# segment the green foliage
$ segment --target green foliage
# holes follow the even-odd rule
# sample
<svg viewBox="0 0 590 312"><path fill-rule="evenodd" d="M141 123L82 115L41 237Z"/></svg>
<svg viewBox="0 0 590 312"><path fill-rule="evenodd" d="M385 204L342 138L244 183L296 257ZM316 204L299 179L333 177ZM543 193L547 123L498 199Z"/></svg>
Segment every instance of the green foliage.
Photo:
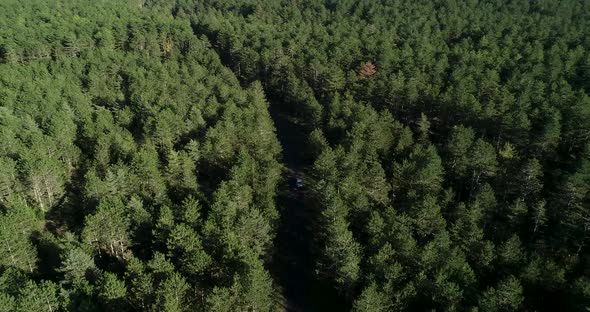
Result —
<svg viewBox="0 0 590 312"><path fill-rule="evenodd" d="M0 266L8 267L12 267L32 273L37 268L37 251L31 241L31 233L35 230L35 226L38 222L34 214L27 204L19 201L11 205L5 214L0 213L0 241L2 242L0 246Z"/></svg>
<svg viewBox="0 0 590 312"><path fill-rule="evenodd" d="M167 244L170 256L173 259L177 259L177 267L187 275L199 274L201 272L210 265L211 259L205 252L203 249L201 241L197 234L189 227L183 224L179 224L174 228L170 234Z"/></svg>
<svg viewBox="0 0 590 312"><path fill-rule="evenodd" d="M85 221L83 236L85 242L93 246L96 251L103 252L115 257L122 258L126 258L127 249L129 242L128 232L129 222L125 214L125 207L119 198L105 198L99 205L96 213L87 217Z"/></svg>
<svg viewBox="0 0 590 312"><path fill-rule="evenodd" d="M90 255L83 250L79 248L74 248L69 250L67 254L64 255L64 259L61 268L58 270L63 273L65 280L74 282L75 283L85 278L88 271L89 270L95 269L95 264L94 260L91 255Z"/></svg>
<svg viewBox="0 0 590 312"><path fill-rule="evenodd" d="M174 274L165 280L164 280L157 293L155 310L159 311L172 312L190 311L190 309L188 294L190 287L184 279L179 273L174 273Z"/></svg>
<svg viewBox="0 0 590 312"><path fill-rule="evenodd" d="M371 285L364 289L359 298L355 301L353 311L375 311L381 312L388 311L388 307L387 300L382 293L380 293L375 284L371 284Z"/></svg>
<svg viewBox="0 0 590 312"><path fill-rule="evenodd" d="M518 310L523 300L522 287L516 278L511 276L500 282L496 288L490 288L484 292L480 301L480 309L483 311L495 311Z"/></svg>
<svg viewBox="0 0 590 312"><path fill-rule="evenodd" d="M361 253L361 248L354 238L352 232L348 229L349 225L347 221L347 212L343 202L336 197L334 190L328 189L326 195L328 203L320 218L325 238L321 239L324 246L323 257L325 257L319 265L319 269L337 284L338 289L343 292L349 294L354 286L359 276L359 265Z"/></svg>
<svg viewBox="0 0 590 312"><path fill-rule="evenodd" d="M272 282L268 273L262 267L262 263L256 259L250 258L250 262L247 266L246 273L234 276L231 286L222 288L218 287L214 288L211 294L207 299L207 311L234 311L239 310L243 311L252 310L270 311L273 310L274 304L272 300Z"/></svg>
<svg viewBox="0 0 590 312"><path fill-rule="evenodd" d="M16 307L16 311L33 311L37 312L53 311L57 311L60 305L58 297L59 286L54 283L49 281L44 281L39 284L29 281L21 291L20 295L17 300Z"/></svg>
<svg viewBox="0 0 590 312"><path fill-rule="evenodd" d="M102 280L100 282L100 286L99 295L104 302L105 307L109 310L114 311L120 311L125 309L126 305L125 301L127 297L126 291L126 287L124 281L120 280L114 273L107 272L102 276Z"/></svg>
<svg viewBox="0 0 590 312"><path fill-rule="evenodd" d="M0 140L0 237L4 243L0 248L0 271L18 269L40 280L59 281L61 309L87 311L109 310L176 311L203 307L209 293L235 275L247 276L246 257L253 253L257 263L258 276L265 277L254 288L258 297L272 296L274 287L261 259L269 259L269 247L273 236L271 224L279 217L275 207L275 195L282 168L277 161L280 150L262 86L254 83L250 88L242 88L233 73L224 67L206 39L194 35L188 17L176 19L171 13L173 6L160 1L95 2L85 1L77 3L32 1L23 5L10 1L1 3L0 76ZM57 239L51 255L37 248L39 232L51 232ZM0 293L8 308L18 306L25 296L2 289ZM225 205L239 200L233 196L240 193L246 184L246 202L227 212ZM245 48L243 69L247 72L257 68L251 61L254 50ZM228 181L235 181L232 190L228 190Z"/></svg>
<svg viewBox="0 0 590 312"><path fill-rule="evenodd" d="M295 263L325 301L342 302L344 311L456 310L504 311L521 310L587 310L589 305L590 171L590 10L589 1L405 1L337 0L277 1L229 0L74 1L0 1L0 311L274 311L279 297L284 246L282 227L289 224L291 206L301 204L295 220L309 239L291 250L305 256L305 264ZM305 177L305 188L278 193L282 174ZM297 163L279 164L279 156L296 149Z"/></svg>

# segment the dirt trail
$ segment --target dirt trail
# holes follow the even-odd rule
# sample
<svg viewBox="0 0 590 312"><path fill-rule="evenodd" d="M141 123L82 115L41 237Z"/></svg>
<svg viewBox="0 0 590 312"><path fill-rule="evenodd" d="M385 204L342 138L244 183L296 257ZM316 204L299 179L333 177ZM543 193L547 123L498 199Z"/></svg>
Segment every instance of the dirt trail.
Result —
<svg viewBox="0 0 590 312"><path fill-rule="evenodd" d="M313 264L311 260L310 248L311 234L307 227L309 223L309 217L305 207L303 191L297 190L295 186L295 177L303 176L304 160L304 147L307 136L303 128L292 120L286 115L279 112L272 112L273 119L277 130L277 134L283 149L283 161L285 166L284 181L279 192L278 203L281 215L280 225L275 242L276 252L274 259L275 269L275 279L283 287L284 307L286 311L312 311L311 291L313 282L311 274L313 269Z"/></svg>
<svg viewBox="0 0 590 312"><path fill-rule="evenodd" d="M284 177L284 182L281 186L278 197L278 206L281 216L280 224L275 242L276 251L274 255L273 270L274 279L281 285L285 311L341 311L338 297L330 287L319 282L314 274L314 264L311 246L313 239L312 226L312 213L306 205L305 196L308 181L305 177L306 168L310 165L309 160L305 159L305 151L308 135L305 127L286 114L271 110L271 114L277 129L277 135L283 149L283 162L285 166ZM296 177L303 177L303 191L296 188L295 181Z"/></svg>

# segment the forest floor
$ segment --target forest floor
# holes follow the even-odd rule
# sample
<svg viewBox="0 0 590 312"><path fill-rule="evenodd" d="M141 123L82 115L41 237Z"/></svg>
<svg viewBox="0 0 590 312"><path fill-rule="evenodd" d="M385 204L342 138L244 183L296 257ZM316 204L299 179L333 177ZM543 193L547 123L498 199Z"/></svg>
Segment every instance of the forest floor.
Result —
<svg viewBox="0 0 590 312"><path fill-rule="evenodd" d="M333 290L319 281L314 273L315 266L311 249L313 239L312 228L312 212L305 202L306 183L305 172L309 162L305 158L305 151L308 135L305 126L287 114L273 110L271 105L271 113L277 130L277 134L283 150L284 178L279 191L277 202L281 216L275 244L276 251L274 255L271 271L274 276L274 280L278 282L282 289L282 296L283 310L288 312L311 311L335 311L340 304L336 294L332 294ZM295 184L296 177L303 177L303 189L298 189Z"/></svg>
<svg viewBox="0 0 590 312"><path fill-rule="evenodd" d="M311 234L309 230L309 217L305 207L303 190L297 190L295 182L296 176L303 176L303 154L306 135L303 127L299 125L286 114L274 111L272 115L280 142L283 150L283 162L285 167L283 183L281 184L278 199L278 206L281 215L280 222L275 241L276 252L274 256L273 267L275 279L282 286L283 306L285 311L312 311L310 285L312 279L313 264L311 260L310 247Z"/></svg>

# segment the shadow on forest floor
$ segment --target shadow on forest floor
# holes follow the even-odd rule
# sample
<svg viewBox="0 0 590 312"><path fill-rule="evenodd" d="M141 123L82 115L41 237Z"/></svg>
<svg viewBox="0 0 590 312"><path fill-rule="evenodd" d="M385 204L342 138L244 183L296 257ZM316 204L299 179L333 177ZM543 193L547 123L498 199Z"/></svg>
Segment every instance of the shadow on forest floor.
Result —
<svg viewBox="0 0 590 312"><path fill-rule="evenodd" d="M313 238L312 227L312 212L305 203L305 172L309 161L305 159L305 148L308 137L308 133L303 125L297 122L297 120L285 114L271 109L271 113L277 130L277 135L282 146L283 154L283 162L285 169L277 200L277 205L281 215L280 222L275 241L275 252L271 269L274 279L282 288L282 297L284 311L343 311L342 302L332 288L319 281L314 273L315 266L311 247ZM296 177L302 177L304 184L303 190L296 187L295 183Z"/></svg>

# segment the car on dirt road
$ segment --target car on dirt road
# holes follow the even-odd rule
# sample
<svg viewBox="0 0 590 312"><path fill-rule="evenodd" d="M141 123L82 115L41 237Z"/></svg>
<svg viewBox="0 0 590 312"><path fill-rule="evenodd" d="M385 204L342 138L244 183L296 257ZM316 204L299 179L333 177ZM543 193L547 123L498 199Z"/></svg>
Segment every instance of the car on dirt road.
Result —
<svg viewBox="0 0 590 312"><path fill-rule="evenodd" d="M297 177L296 177L295 181L295 185L298 190L304 189L303 188L303 178L299 176Z"/></svg>

